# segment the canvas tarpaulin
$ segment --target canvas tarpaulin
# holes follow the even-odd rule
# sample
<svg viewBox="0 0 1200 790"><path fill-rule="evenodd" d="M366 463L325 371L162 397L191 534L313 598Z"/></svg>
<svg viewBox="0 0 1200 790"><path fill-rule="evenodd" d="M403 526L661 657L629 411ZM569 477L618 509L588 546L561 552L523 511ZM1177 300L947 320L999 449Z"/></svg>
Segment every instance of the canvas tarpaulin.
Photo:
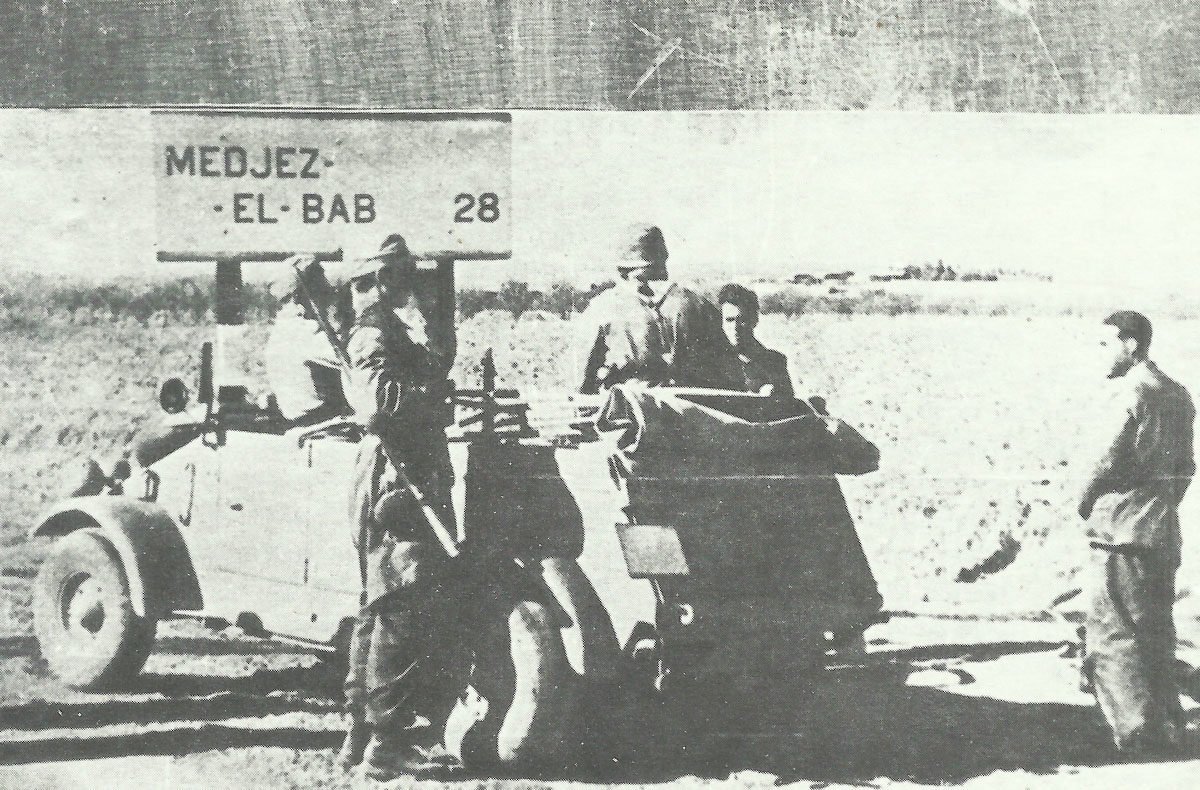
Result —
<svg viewBox="0 0 1200 790"><path fill-rule="evenodd" d="M883 603L835 475L839 473L866 473L878 465L878 449L844 422L816 414L805 404L744 395L623 385L613 390L598 420L598 428L616 438L611 463L628 496L627 515L637 523L670 525L677 530L691 574L681 583L691 593L747 598L767 598L798 607L829 630L861 625L877 613Z"/></svg>

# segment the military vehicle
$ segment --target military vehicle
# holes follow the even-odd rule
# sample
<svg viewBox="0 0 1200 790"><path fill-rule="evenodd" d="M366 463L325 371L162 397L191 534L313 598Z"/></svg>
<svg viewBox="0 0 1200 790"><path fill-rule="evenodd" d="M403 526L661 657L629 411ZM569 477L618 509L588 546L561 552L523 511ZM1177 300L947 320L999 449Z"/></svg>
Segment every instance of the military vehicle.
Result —
<svg viewBox="0 0 1200 790"><path fill-rule="evenodd" d="M876 449L852 429L799 400L704 389L617 387L603 400L562 397L553 410L499 386L487 359L481 386L456 391L457 424L450 428L460 560L473 576L474 668L446 732L449 745L472 758L515 764L556 753L572 730L579 690L614 683L650 696L671 694L693 682L755 688L819 669L830 646L853 643L880 612L880 597L835 476L870 472L879 461ZM202 343L195 401L181 378L165 381L159 395L168 426L133 451L131 474L53 504L32 533L52 540L35 589L35 622L42 653L60 679L81 689L116 688L136 677L153 649L158 622L185 617L327 652L343 649L359 603L360 573L347 522L347 500L361 427L349 415L313 424L292 424L232 375L228 359L239 336L242 259L217 262L216 342ZM432 338L453 348L455 329L454 260L422 261L416 285Z"/></svg>

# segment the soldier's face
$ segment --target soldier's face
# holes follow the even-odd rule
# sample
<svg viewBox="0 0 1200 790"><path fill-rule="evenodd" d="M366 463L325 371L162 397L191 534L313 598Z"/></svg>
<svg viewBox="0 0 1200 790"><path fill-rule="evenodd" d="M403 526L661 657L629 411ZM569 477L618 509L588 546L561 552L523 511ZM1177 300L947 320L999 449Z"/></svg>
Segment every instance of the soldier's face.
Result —
<svg viewBox="0 0 1200 790"><path fill-rule="evenodd" d="M639 284L643 284L654 282L664 281L668 279L668 272L665 261L652 261L647 265L627 270L626 278L630 281Z"/></svg>
<svg viewBox="0 0 1200 790"><path fill-rule="evenodd" d="M1106 324L1101 326L1098 336L1098 342L1101 365L1108 378L1117 378L1124 375L1133 365L1136 361L1134 354L1136 343L1132 338L1120 339L1118 327Z"/></svg>
<svg viewBox="0 0 1200 790"><path fill-rule="evenodd" d="M379 301L381 292L377 276L367 276L355 279L350 283L353 309L356 315L360 315L367 309Z"/></svg>
<svg viewBox="0 0 1200 790"><path fill-rule="evenodd" d="M721 306L722 312L722 326L729 343L735 347L741 347L753 339L756 318L746 312L740 306L724 302Z"/></svg>
<svg viewBox="0 0 1200 790"><path fill-rule="evenodd" d="M653 261L651 264L640 271L639 278L644 282L655 282L666 281L669 276L665 260L661 261Z"/></svg>

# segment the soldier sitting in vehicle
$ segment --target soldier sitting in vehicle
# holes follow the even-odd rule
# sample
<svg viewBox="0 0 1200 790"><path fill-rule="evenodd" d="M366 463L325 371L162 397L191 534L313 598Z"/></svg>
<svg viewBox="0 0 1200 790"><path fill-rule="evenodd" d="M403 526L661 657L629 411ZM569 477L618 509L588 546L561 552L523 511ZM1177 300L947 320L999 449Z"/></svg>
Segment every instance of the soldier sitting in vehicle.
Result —
<svg viewBox="0 0 1200 790"><path fill-rule="evenodd" d="M340 367L335 352L323 334L307 300L312 299L318 309L329 312L335 291L326 278L320 264L310 257L299 256L290 260L285 272L271 288L279 294L281 305L265 349L267 373L277 406L284 417L298 425L311 424L346 413L348 409L342 391ZM173 423L152 425L139 431L107 468L99 460L90 457L70 470L71 478L65 486L67 496L94 496L108 489L114 492L129 488L131 480L139 479L146 468L193 440L202 430L202 421L182 414ZM302 295L301 284L309 296Z"/></svg>
<svg viewBox="0 0 1200 790"><path fill-rule="evenodd" d="M739 362L746 391L786 398L793 398L793 388L787 365L787 357L780 352L766 348L754 335L759 316L759 299L753 291L741 285L731 283L723 286L717 299L721 310L723 331Z"/></svg>
<svg viewBox="0 0 1200 790"><path fill-rule="evenodd" d="M674 385L741 389L742 383L727 344L720 338L720 319L714 304L689 289L670 281L666 264L668 253L662 231L655 225L637 224L628 228L618 241L617 266L620 278L615 287L597 295L579 318L581 329L580 358L584 365L579 377L581 393L592 394L627 381L640 381L653 385Z"/></svg>
<svg viewBox="0 0 1200 790"><path fill-rule="evenodd" d="M455 623L461 614L454 603L446 561L414 501L406 497L393 461L403 463L405 472L444 524L453 530L454 514L450 499L453 475L444 428L447 374L453 361L432 351L421 334L403 320L403 307L409 300L414 261L402 236L391 235L378 253L356 264L348 274L356 318L346 343L349 366L346 394L356 417L369 431L359 449L351 501L351 522L363 586L360 612L353 632L346 692L352 722L338 761L348 769L361 760L372 778L389 779L401 774L426 774L447 769L448 760L439 761L435 751L445 721L461 688L455 676L462 650Z"/></svg>
<svg viewBox="0 0 1200 790"><path fill-rule="evenodd" d="M342 390L341 369L336 353L321 328L314 311L319 309L328 320L335 293L320 263L310 257L298 256L290 261L285 272L272 287L281 303L265 349L265 360L269 382L278 408L284 417L298 425L311 424L346 413L348 409Z"/></svg>

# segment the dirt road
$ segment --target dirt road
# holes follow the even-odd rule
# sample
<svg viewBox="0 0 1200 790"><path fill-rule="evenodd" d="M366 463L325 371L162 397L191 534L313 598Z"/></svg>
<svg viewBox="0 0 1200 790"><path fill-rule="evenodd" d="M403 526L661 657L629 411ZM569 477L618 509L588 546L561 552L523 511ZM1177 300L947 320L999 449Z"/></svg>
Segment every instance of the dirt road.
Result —
<svg viewBox="0 0 1200 790"><path fill-rule="evenodd" d="M487 786L575 788L614 783L674 787L696 784L736 787L794 784L798 787L947 785L969 787L1019 786L1191 787L1200 758L1167 763L1127 764L1114 761L1090 698L1077 690L1074 662L1060 655L1071 630L1064 623L900 617L870 630L867 665L828 671L820 682L754 702L769 723L712 744L700 754L662 749L662 735L630 713L624 725L633 735L620 757L552 772L532 780L504 780ZM341 735L337 675L291 647L258 642L233 633L211 633L190 624L166 625L137 690L122 695L89 695L64 690L41 671L30 635L0 637L0 787L302 787L365 784L338 772L332 760ZM1187 698L1193 744L1200 713Z"/></svg>

